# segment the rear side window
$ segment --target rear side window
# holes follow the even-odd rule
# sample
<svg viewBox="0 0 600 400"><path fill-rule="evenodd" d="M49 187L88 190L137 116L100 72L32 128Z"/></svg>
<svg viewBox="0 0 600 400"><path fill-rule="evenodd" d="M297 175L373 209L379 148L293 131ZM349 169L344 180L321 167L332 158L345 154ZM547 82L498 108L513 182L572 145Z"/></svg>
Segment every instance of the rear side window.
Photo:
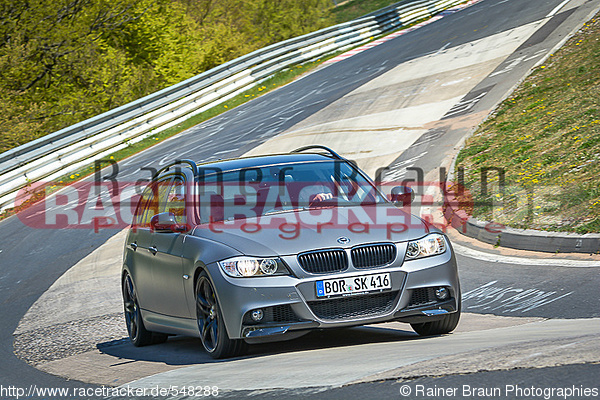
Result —
<svg viewBox="0 0 600 400"><path fill-rule="evenodd" d="M153 200L154 194L152 187L152 185L148 185L143 192L140 200L137 207L133 220L133 225L139 227L145 226L143 223L144 219L144 215L146 212L150 202Z"/></svg>
<svg viewBox="0 0 600 400"><path fill-rule="evenodd" d="M167 194L169 193L170 185L172 178L170 177L153 183L152 183L147 186L142 195L134 220L134 224L139 227L150 227L150 221L154 215L165 211L167 203Z"/></svg>

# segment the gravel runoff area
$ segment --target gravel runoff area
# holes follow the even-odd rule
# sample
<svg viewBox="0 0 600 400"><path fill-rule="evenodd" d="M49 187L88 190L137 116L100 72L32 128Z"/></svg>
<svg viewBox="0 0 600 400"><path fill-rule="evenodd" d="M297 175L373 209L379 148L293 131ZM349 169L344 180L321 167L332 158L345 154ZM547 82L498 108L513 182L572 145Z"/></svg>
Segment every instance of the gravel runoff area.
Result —
<svg viewBox="0 0 600 400"><path fill-rule="evenodd" d="M120 274L122 261L122 247L126 233L125 229L111 238L105 243L70 269L62 276L35 302L22 319L14 335L14 352L20 358L34 366L121 342L128 339L124 316L120 286Z"/></svg>
<svg viewBox="0 0 600 400"><path fill-rule="evenodd" d="M123 312L90 318L80 319L20 333L14 335L14 349L17 356L28 363L35 366L45 362L53 361L99 348L121 343L128 340Z"/></svg>

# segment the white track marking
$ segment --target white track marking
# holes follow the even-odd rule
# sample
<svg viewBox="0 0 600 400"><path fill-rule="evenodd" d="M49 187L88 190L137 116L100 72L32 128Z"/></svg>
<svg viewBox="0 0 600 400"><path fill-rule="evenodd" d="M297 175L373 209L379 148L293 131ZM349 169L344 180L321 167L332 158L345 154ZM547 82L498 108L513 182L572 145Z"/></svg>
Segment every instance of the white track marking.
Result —
<svg viewBox="0 0 600 400"><path fill-rule="evenodd" d="M571 0L565 0L561 3L550 12L546 17L547 18L553 17L555 15Z"/></svg>
<svg viewBox="0 0 600 400"><path fill-rule="evenodd" d="M567 259L543 258L530 258L507 256L492 254L468 248L457 243L452 244L458 254L483 261L494 263L501 263L523 265L537 265L553 267L589 268L600 268L600 261L571 260Z"/></svg>

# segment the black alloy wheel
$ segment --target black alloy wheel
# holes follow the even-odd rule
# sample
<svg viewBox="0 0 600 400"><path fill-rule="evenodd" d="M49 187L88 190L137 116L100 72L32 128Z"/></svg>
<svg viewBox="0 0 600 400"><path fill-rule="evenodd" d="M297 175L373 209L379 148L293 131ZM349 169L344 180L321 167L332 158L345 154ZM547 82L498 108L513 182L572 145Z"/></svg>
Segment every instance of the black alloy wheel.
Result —
<svg viewBox="0 0 600 400"><path fill-rule="evenodd" d="M123 280L123 294L125 319L129 337L134 346L139 347L151 344L156 344L165 342L167 340L168 336L164 334L148 331L145 327L141 316L140 309L134 285L130 275L126 274Z"/></svg>
<svg viewBox="0 0 600 400"><path fill-rule="evenodd" d="M246 347L246 343L241 339L234 340L230 339L225 327L222 315L214 288L207 274L203 271L199 276L196 282L195 293L196 291L196 304L197 320L200 337L203 347L210 356L216 359L232 357L241 354Z"/></svg>

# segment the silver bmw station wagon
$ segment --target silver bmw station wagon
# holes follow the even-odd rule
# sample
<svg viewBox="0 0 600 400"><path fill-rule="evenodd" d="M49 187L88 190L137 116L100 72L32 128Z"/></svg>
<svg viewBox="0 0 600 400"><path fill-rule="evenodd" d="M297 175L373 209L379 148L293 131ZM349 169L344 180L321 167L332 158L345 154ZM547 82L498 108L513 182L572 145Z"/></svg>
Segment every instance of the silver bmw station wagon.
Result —
<svg viewBox="0 0 600 400"><path fill-rule="evenodd" d="M201 164L188 160L178 160L158 171L142 194L125 244L122 275L122 288L126 322L130 340L137 346L163 342L171 335L198 336L205 350L215 359L241 355L248 344L296 338L314 329L346 327L392 321L407 323L421 336L450 333L459 323L461 298L456 260L449 240L441 231L408 212L413 195L409 187L394 187L388 200L365 174L351 162L324 146L309 146L284 154L224 160Z"/></svg>

